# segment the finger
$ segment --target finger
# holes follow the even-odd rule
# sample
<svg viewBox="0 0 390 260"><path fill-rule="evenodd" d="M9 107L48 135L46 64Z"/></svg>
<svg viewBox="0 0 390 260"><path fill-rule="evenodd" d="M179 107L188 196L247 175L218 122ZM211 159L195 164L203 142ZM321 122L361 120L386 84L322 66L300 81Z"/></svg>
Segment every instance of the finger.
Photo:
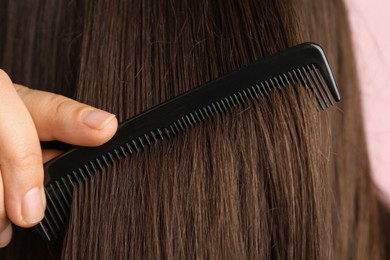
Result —
<svg viewBox="0 0 390 260"><path fill-rule="evenodd" d="M5 204L5 208L9 219L17 225L24 227L32 226L42 219L44 215L45 199L43 189L43 175L42 158L38 136L32 119L27 109L18 95L11 81L5 72L0 70L0 157L0 166L4 188Z"/></svg>
<svg viewBox="0 0 390 260"><path fill-rule="evenodd" d="M65 151L58 150L44 149L46 150L42 150L42 154L43 160L44 163L63 153Z"/></svg>
<svg viewBox="0 0 390 260"><path fill-rule="evenodd" d="M95 146L100 145L106 142L115 134L118 124L115 115L78 102L63 96L43 91L33 90L23 86L15 84L16 90L28 109L34 121L39 137L41 141L59 140L71 144L86 146Z"/></svg>
<svg viewBox="0 0 390 260"><path fill-rule="evenodd" d="M12 225L8 220L8 225L6 227L2 232L1 230L0 237L0 248L2 248L6 246L10 243L12 236Z"/></svg>
<svg viewBox="0 0 390 260"><path fill-rule="evenodd" d="M0 248L4 247L10 243L12 235L12 226L6 214L4 202L4 197L1 196L2 195L4 194L2 178L1 177L1 173L0 171Z"/></svg>

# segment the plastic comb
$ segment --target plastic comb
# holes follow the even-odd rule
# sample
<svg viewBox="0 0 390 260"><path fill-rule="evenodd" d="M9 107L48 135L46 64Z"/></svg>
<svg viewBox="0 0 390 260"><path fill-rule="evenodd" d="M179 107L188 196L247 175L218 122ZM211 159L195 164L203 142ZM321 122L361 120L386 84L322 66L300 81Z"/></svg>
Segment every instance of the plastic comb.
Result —
<svg viewBox="0 0 390 260"><path fill-rule="evenodd" d="M114 137L108 142L98 147L77 147L55 158L44 165L45 176L44 177L47 206L44 219L36 227L39 233L48 241L61 237L66 228L71 208L73 186L79 182L84 181L101 169L108 167L114 162L142 150L145 146L152 145L162 139L174 137L187 128L200 123L218 113L222 113L246 102L266 96L272 91L289 87L305 87L313 96L320 109L327 108L335 102L340 100L340 96L328 62L322 49L318 45L311 43L305 43L277 53L191 90L150 109L122 123Z"/></svg>

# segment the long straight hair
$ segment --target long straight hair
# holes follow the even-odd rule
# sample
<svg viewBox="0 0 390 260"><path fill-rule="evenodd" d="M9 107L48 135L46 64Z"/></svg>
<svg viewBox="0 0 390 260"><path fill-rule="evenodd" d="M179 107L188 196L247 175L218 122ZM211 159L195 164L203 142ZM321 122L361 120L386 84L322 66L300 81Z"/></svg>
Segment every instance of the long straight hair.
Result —
<svg viewBox="0 0 390 260"><path fill-rule="evenodd" d="M36 240L34 233L18 230L10 246L0 253L11 258L24 255L16 250L27 247L27 258L60 257L67 259L196 258L229 259L385 259L385 240L388 224L383 217L386 212L376 197L376 190L371 180L362 124L359 93L349 32L344 6L341 0L308 1L272 0L162 1L142 0L136 1L116 0L64 1L35 1L26 5L13 1L3 1L4 12L0 22L0 33L6 37L0 43L0 63L15 81L36 88L51 90L115 113L121 121L187 90L270 54L304 41L314 41L323 46L327 53L343 97L343 102L330 110L319 113L313 105L313 98L301 88L296 92L292 87L272 93L261 100L243 105L232 111L195 126L174 139L161 142L115 164L75 187L70 223L64 240L48 246Z"/></svg>

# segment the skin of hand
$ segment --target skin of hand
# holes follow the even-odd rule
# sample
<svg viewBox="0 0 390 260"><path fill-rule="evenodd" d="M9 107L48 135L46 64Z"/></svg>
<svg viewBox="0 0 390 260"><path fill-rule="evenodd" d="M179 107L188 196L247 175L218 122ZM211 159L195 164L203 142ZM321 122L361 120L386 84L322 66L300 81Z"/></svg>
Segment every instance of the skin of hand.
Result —
<svg viewBox="0 0 390 260"><path fill-rule="evenodd" d="M46 202L43 186L43 163L59 154L59 151L49 150L41 150L40 141L58 140L70 144L85 146L98 146L109 140L116 132L118 125L115 115L109 113L78 102L63 96L47 92L35 90L19 85L13 84L9 77L4 71L0 70L0 247L4 247L11 241L12 233L12 227L11 222L20 227L31 227L35 225L43 218Z"/></svg>

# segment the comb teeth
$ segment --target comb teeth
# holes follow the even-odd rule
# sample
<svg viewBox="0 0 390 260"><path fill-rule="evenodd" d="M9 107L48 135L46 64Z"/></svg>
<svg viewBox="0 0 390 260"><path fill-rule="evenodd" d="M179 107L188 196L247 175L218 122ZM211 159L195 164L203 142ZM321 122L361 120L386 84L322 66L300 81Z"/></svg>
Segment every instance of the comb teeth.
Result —
<svg viewBox="0 0 390 260"><path fill-rule="evenodd" d="M147 146L153 145L161 140L173 138L185 130L219 114L223 114L238 106L264 98L275 91L283 91L290 86L296 91L298 87L303 86L314 97L317 107L321 110L327 108L340 98L328 65L322 51L318 46L311 44L305 44L284 52L300 52L294 56L312 54L317 55L313 62L301 64L284 71L256 81L252 79L245 81L249 76L253 78L253 74L257 72L250 66L240 71L240 77L233 73L213 82L208 85L182 95L147 111L121 124L116 135L107 143L99 147L91 148L76 148L45 164L45 190L47 198L47 207L44 218L36 228L41 235L48 241L61 237L67 225L71 207L72 191L74 186L121 159L143 150ZM260 63L256 65L262 69L267 69L268 63L275 63L274 59L278 61L274 66L281 67L286 55L280 55L268 59L264 64ZM221 88L228 83L231 89ZM185 110L180 115L176 114L178 110ZM244 87L235 87L246 83ZM271 70L265 72L268 76ZM211 97L215 92L219 94ZM293 59L289 57L287 61Z"/></svg>
<svg viewBox="0 0 390 260"><path fill-rule="evenodd" d="M49 240L59 238L63 234L64 228L67 224L70 212L72 195L73 185L79 181L79 175L75 174L72 181L72 175L70 174L66 176L68 177L68 181L63 178L59 181L56 181L48 186L45 187L45 193L47 200L47 204L44 219L38 224L37 228L39 232L43 237L50 238Z"/></svg>
<svg viewBox="0 0 390 260"><path fill-rule="evenodd" d="M95 173L107 167L115 161L139 151L143 150L146 145L152 145L159 141L172 138L191 126L199 124L219 113L224 113L249 101L267 96L272 92L276 90L282 90L289 86L298 87L298 82L303 85L306 89L314 94L317 106L321 109L327 108L334 103L330 95L325 86L324 81L314 64L298 68L258 83L231 96L222 99L195 111L178 119L167 127L160 129L158 128L134 139L91 161L87 164L67 176L67 180L63 178L46 187L46 195L48 199L47 211L44 219L39 227L47 232L40 232L49 240L60 237L64 230L69 213L72 197L72 186L80 181L84 181Z"/></svg>

